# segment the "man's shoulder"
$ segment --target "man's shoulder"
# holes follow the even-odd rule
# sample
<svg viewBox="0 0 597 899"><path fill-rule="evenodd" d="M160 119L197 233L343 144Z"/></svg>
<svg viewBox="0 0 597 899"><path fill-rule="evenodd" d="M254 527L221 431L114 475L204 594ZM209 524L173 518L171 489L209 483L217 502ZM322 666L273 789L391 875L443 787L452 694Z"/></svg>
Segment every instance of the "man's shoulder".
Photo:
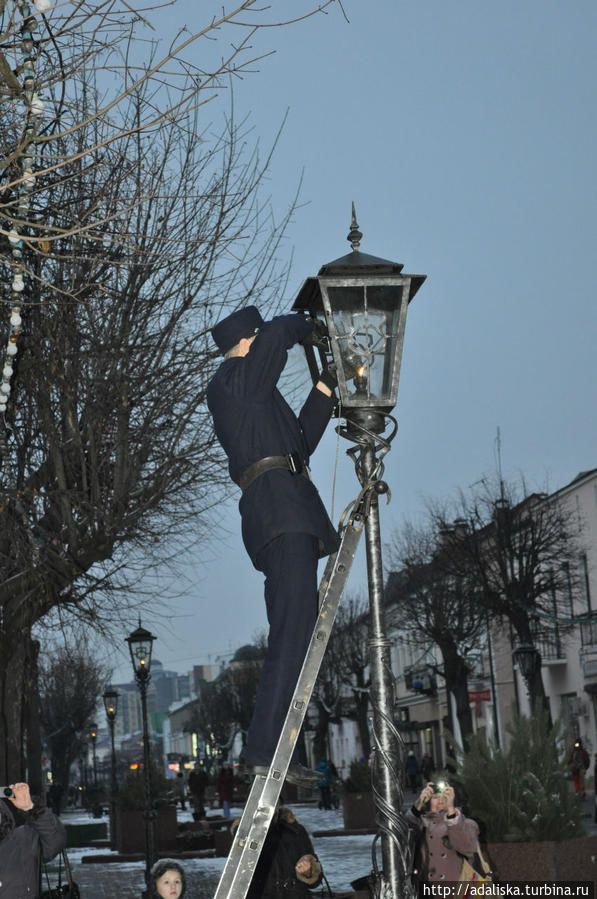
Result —
<svg viewBox="0 0 597 899"><path fill-rule="evenodd" d="M241 357L231 357L231 358L223 360L209 381L207 387L207 395L208 401L212 398L216 397L222 392L227 390L230 380L238 369L239 365L242 361Z"/></svg>

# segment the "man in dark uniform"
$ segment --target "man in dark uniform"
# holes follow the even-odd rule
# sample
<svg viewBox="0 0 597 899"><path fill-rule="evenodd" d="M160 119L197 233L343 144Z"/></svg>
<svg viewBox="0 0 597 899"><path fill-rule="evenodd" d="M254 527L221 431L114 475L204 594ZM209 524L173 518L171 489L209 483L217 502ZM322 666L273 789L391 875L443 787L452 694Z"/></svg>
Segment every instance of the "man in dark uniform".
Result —
<svg viewBox="0 0 597 899"><path fill-rule="evenodd" d="M225 358L208 386L207 397L217 436L228 457L230 476L244 490L240 502L243 541L255 567L265 573L265 597L269 626L268 648L261 673L255 709L243 755L245 771L264 774L271 761L310 640L317 615L317 559L336 551L340 541L307 470L309 458L322 436L335 404L333 375L327 371L311 391L297 418L276 387L287 360L288 348L311 337L316 323L298 314L279 316L266 323L253 305L229 315L211 330L215 341ZM293 759L286 779L296 783L313 782Z"/></svg>

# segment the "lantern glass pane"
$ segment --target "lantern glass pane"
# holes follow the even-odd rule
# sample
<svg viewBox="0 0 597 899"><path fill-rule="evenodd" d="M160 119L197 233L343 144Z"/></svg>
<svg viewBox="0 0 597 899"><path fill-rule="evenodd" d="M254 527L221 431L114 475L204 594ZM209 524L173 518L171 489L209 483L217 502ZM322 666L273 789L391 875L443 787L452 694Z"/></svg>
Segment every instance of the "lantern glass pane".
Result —
<svg viewBox="0 0 597 899"><path fill-rule="evenodd" d="M137 670L149 669L149 661L151 654L151 645L150 641L142 641L134 645L132 650L135 661L135 666Z"/></svg>
<svg viewBox="0 0 597 899"><path fill-rule="evenodd" d="M329 286L328 291L335 334L340 357L346 395L343 399L344 403L353 406L382 407L393 406L396 401L397 389L404 325L401 321L402 285Z"/></svg>

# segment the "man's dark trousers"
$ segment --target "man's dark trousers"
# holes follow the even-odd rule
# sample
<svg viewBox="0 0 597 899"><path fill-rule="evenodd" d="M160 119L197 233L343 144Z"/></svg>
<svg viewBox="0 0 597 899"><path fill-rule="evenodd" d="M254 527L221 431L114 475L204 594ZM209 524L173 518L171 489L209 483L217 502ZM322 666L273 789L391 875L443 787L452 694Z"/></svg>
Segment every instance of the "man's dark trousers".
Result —
<svg viewBox="0 0 597 899"><path fill-rule="evenodd" d="M319 554L319 541L311 534L292 533L282 535L269 542L260 552L256 563L265 575L265 600L270 629L268 647L261 674L256 705L243 756L247 764L270 764L296 685L317 618L317 566Z"/></svg>

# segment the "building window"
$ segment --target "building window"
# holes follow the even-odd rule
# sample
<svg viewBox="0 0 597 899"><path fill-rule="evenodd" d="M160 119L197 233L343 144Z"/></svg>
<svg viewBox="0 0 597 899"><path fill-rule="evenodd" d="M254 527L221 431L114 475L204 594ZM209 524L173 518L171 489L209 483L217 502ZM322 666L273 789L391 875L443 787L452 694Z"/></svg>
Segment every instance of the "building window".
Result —
<svg viewBox="0 0 597 899"><path fill-rule="evenodd" d="M585 607L586 612L590 615L592 611L591 595L590 591L589 572L588 561L586 553L583 553L580 558L580 574L581 588L584 597Z"/></svg>

